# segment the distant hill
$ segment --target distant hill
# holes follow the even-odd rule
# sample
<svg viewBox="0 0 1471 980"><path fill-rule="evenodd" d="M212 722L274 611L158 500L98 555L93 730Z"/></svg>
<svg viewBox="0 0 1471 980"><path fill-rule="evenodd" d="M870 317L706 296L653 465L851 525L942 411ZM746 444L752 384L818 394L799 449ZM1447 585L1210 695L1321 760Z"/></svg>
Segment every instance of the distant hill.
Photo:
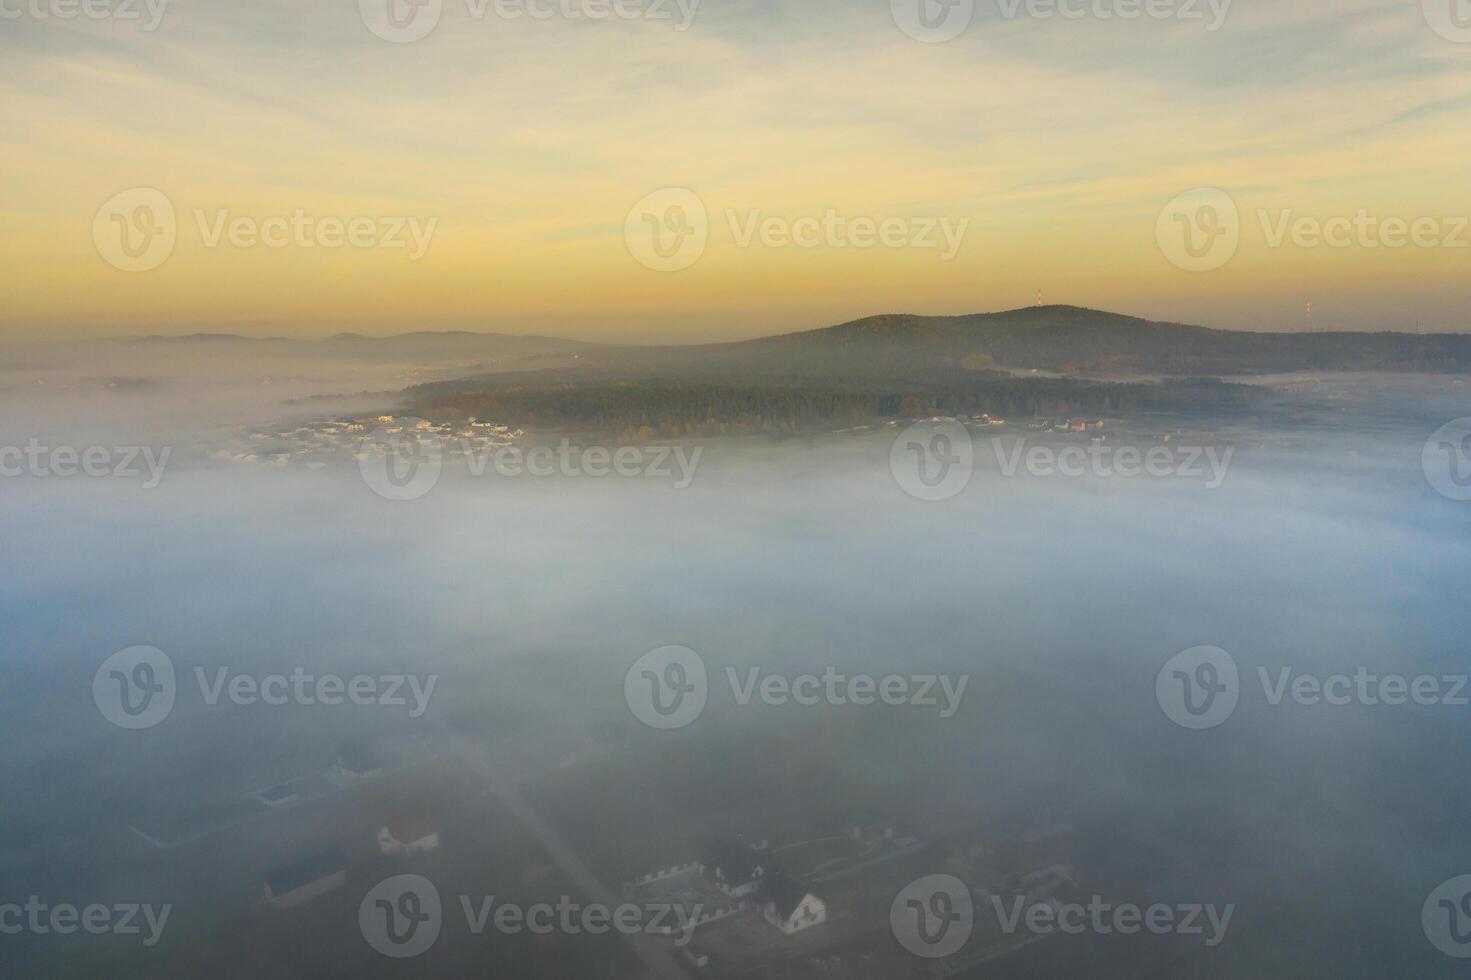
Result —
<svg viewBox="0 0 1471 980"><path fill-rule="evenodd" d="M378 359L429 357L518 357L528 360L576 356L577 377L749 375L862 379L927 375L934 370L1033 370L1101 378L1119 375L1189 377L1311 371L1471 372L1471 335L1343 332L1257 332L1221 330L1070 306L1046 306L957 316L879 315L818 329L723 344L648 346L601 344L550 337L462 331L420 331L377 337L348 332L317 340L253 339L234 334L199 333L180 337L147 336L134 342L189 345L228 342L282 346L282 352Z"/></svg>
<svg viewBox="0 0 1471 980"><path fill-rule="evenodd" d="M930 379L938 372L1041 372L1098 379L1150 376L1189 378L1309 371L1471 372L1471 334L1333 333L1266 333L1220 330L1068 306L1047 306L963 316L880 315L819 329L730 343L680 346L611 345L586 349L576 363L546 375L546 380L611 381L640 378L693 380L727 378L770 381L822 379L839 383Z"/></svg>
<svg viewBox="0 0 1471 980"><path fill-rule="evenodd" d="M994 313L946 317L906 315L874 316L831 327L745 342L746 351L785 352L801 357L820 351L834 352L841 361L872 361L890 357L905 365L928 361L975 369L993 367L1045 370L1065 374L1154 374L1180 376L1227 375L1313 370L1333 371L1354 370L1456 372L1471 371L1471 335L1338 332L1308 333L1267 333L1219 330L1184 324L1152 321L1120 314L1069 306L1044 306Z"/></svg>
<svg viewBox="0 0 1471 980"><path fill-rule="evenodd" d="M195 333L184 335L149 335L133 338L136 342L147 343L188 343L211 342L231 342L248 341L252 338L237 334L215 333Z"/></svg>
<svg viewBox="0 0 1471 980"><path fill-rule="evenodd" d="M1242 375L1310 371L1464 372L1471 369L1471 336L1344 333L1259 333L1217 330L1067 306L1052 306L961 316L879 315L826 328L732 343L673 347L606 346L539 370L524 358L519 369L417 386L407 393L425 417L496 417L532 427L648 432L670 435L721 432L786 433L865 421L985 412L1010 417L1062 414L1208 413L1218 415L1252 411L1271 394L1266 388L1221 382ZM1166 383L1137 383L1141 377L1162 377Z"/></svg>

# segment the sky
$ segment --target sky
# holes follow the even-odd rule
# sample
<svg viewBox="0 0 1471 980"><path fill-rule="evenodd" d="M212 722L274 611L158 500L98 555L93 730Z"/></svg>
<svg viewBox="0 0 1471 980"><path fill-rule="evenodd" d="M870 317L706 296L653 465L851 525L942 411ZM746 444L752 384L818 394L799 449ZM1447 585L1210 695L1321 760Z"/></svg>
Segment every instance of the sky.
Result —
<svg viewBox="0 0 1471 980"><path fill-rule="evenodd" d="M1213 0L922 0L710 0L331 0L0 0L0 340L223 331L287 337L455 328L650 342L702 342L817 327L879 312L968 313L1050 302L1233 328L1471 330L1471 25L1464 0Z"/></svg>

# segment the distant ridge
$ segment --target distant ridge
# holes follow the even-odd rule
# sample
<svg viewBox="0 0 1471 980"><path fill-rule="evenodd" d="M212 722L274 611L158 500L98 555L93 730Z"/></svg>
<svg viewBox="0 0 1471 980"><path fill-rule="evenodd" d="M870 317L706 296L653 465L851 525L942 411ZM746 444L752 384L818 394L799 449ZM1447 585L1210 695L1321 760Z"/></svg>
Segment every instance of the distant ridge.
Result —
<svg viewBox="0 0 1471 980"><path fill-rule="evenodd" d="M256 337L233 333L201 332L173 335L153 334L121 339L133 342L197 342L220 341L279 342L307 344L315 343L350 342L378 343L423 340L476 340L530 343L552 343L567 346L599 346L596 342L575 340L539 335L529 335L459 330L413 331L377 336L348 331L336 333L326 337L289 338L280 336Z"/></svg>
<svg viewBox="0 0 1471 980"><path fill-rule="evenodd" d="M147 335L131 339L140 342L219 342L250 341L263 338L253 338L238 334L222 333L194 333L183 335Z"/></svg>
<svg viewBox="0 0 1471 980"><path fill-rule="evenodd" d="M1152 321L1119 313L1062 305L953 316L882 314L823 328L742 342L735 346L751 353L780 351L796 355L824 349L850 361L888 357L897 365L946 364L967 368L1016 368L1074 374L1234 375L1309 370L1365 370L1435 372L1471 372L1471 335L1343 332L1278 333L1222 330L1180 323Z"/></svg>
<svg viewBox="0 0 1471 980"><path fill-rule="evenodd" d="M465 331L416 331L380 337L348 332L313 340L276 340L327 356L335 352L388 360L396 356L539 357L576 354L579 375L645 373L666 376L687 371L826 378L890 376L945 370L1027 370L1079 376L1225 376L1303 371L1378 371L1471 373L1471 335L1343 332L1260 332L1223 330L1066 305L1050 305L995 312L945 316L885 313L821 328L728 343L649 346L606 344L549 337ZM237 334L200 333L177 337L147 337L148 342L215 343L252 340Z"/></svg>

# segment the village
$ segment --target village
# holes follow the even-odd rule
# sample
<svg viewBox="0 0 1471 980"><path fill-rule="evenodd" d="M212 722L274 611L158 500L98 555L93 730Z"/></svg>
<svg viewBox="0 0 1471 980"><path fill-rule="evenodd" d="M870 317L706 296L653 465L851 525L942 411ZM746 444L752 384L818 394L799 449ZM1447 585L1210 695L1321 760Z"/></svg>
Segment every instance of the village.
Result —
<svg viewBox="0 0 1471 980"><path fill-rule="evenodd" d="M680 952L692 976L738 980L761 978L847 977L856 980L890 980L897 977L951 975L1030 943L1034 937L1007 936L981 910L989 896L1023 897L1028 904L1053 902L1077 893L1077 873L1070 863L1071 827L1038 823L1015 834L974 830L938 840L926 840L873 814L862 822L793 842L725 840L713 844L700 859L653 872L625 884L625 894L640 899L689 903L706 909L691 945ZM936 873L952 874L972 885L976 933L963 948L946 957L926 960L896 941L892 904L908 884Z"/></svg>
<svg viewBox="0 0 1471 980"><path fill-rule="evenodd" d="M397 875L419 875L435 883L442 903L443 933L419 965L525 978L578 976L645 977L650 956L691 980L834 977L868 980L947 976L1036 943L1037 937L1002 934L986 898L991 895L1042 903L1079 895L1072 827L1047 819L980 820L951 827L912 827L878 809L858 807L846 819L770 813L775 818L701 827L680 822L656 823L631 799L593 814L563 809L555 785L531 802L499 780L525 778L496 758L466 759L465 748L432 741L353 737L343 741L322 773L254 791L252 818L215 827L174 843L148 840L159 855L238 853L238 905L217 924L210 943L187 944L158 976L207 974L211 961L192 957L204 951L268 973L285 952L320 957L322 969L351 968L357 976L381 976L385 961L361 936L358 906L367 891ZM644 909L646 925L637 936L509 935L492 928L474 936L465 929L460 896L493 896L500 903L600 903ZM955 875L974 890L975 931L963 948L938 960L917 956L896 938L890 908L908 884L934 874ZM557 774L588 792L593 766L620 781L626 735L601 727L587 736L605 748Z"/></svg>
<svg viewBox="0 0 1471 980"><path fill-rule="evenodd" d="M789 840L717 835L703 850L631 877L616 890L620 903L647 911L645 936L682 976L714 980L833 977L861 980L948 976L1034 943L1038 937L1004 935L986 910L988 895L1045 903L1081 894L1071 856L1072 828L1046 821L1002 829L978 827L932 839L870 811L841 826L812 826L809 833ZM326 806L318 844L258 872L255 898L241 915L251 935L292 935L302 928L341 931L343 922L355 922L357 901L373 884L398 874L421 874L439 886L446 924L461 914L453 895L486 891L501 899L553 903L590 897L543 841L517 840L513 823L491 797L464 784L451 761L423 759L398 770L384 761L393 750L354 739L344 743L323 777L341 792L336 796L298 797L287 785L260 792L261 801L282 814ZM918 957L896 941L890 910L896 895L916 879L939 873L957 876L974 889L975 933L961 950L936 961ZM433 955L467 965L501 960L520 963L521 976L553 976L589 955L598 957L600 976L640 976L637 965L614 971L609 964L609 939L590 953L584 936L544 935L532 942L491 932L484 937L455 936L449 923ZM269 943L239 953L264 968L270 961ZM676 917L652 914L672 907L681 910Z"/></svg>
<svg viewBox="0 0 1471 980"><path fill-rule="evenodd" d="M297 465L316 470L340 462L380 459L392 451L392 440L410 436L437 440L443 454L450 459L481 456L518 443L527 433L515 426L472 418L454 422L437 422L382 413L382 415L320 419L291 427L258 427L238 432L226 447L216 449L208 455L217 462L255 464L282 467Z"/></svg>

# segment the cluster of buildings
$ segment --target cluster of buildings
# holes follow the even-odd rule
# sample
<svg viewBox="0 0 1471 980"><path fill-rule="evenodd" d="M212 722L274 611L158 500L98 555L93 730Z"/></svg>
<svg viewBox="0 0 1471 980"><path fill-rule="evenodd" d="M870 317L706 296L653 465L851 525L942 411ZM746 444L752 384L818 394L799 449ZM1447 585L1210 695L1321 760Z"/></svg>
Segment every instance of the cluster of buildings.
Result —
<svg viewBox="0 0 1471 980"><path fill-rule="evenodd" d="M1071 861L1072 827L1052 822L1022 824L1006 834L995 830L947 832L936 838L900 831L879 816L822 830L815 837L773 848L768 842L726 838L714 843L699 859L650 872L623 884L624 898L647 907L679 907L688 911L677 929L650 924L650 933L665 934L722 923L679 951L695 976L748 976L780 966L783 975L850 975L859 980L898 975L909 954L872 939L889 925L872 913L921 874L947 873L967 883L979 908L993 895L1008 901L1021 898L1026 906L1077 903L1082 895ZM404 770L384 747L351 738L342 743L326 777L331 783L360 793L372 816L356 833L265 873L261 886L265 906L279 910L296 909L345 888L356 864L396 863L438 854L441 823L432 804L439 792L408 792L399 779ZM975 943L935 964L937 976L962 972L1020 945L1013 936L988 929Z"/></svg>
<svg viewBox="0 0 1471 980"><path fill-rule="evenodd" d="M736 842L724 842L713 848L702 869L717 889L732 899L749 902L759 909L764 920L788 936L822 924L827 918L826 902L805 883L786 873L772 868L764 847L760 849Z"/></svg>
<svg viewBox="0 0 1471 980"><path fill-rule="evenodd" d="M512 445L525 435L524 430L505 424L471 418L461 422L438 422L388 415L353 418L335 418L313 421L289 428L251 430L242 434L235 445L214 451L211 457L221 462L248 463L282 466L299 463L311 468L320 468L335 460L351 458L359 461L382 457L390 451L389 440L406 434L436 438L446 456L474 456Z"/></svg>
<svg viewBox="0 0 1471 980"><path fill-rule="evenodd" d="M1062 418L1058 419L1037 419L1028 423L1028 429L1045 432L1071 432L1084 433L1095 430L1102 430L1105 426L1105 421L1101 419L1096 420Z"/></svg>
<svg viewBox="0 0 1471 980"><path fill-rule="evenodd" d="M661 870L626 883L623 890L628 897L702 908L699 924L717 921L753 908L767 924L789 936L823 924L827 919L827 903L811 884L776 868L767 844L751 845L736 841L723 841L713 846L703 859Z"/></svg>

